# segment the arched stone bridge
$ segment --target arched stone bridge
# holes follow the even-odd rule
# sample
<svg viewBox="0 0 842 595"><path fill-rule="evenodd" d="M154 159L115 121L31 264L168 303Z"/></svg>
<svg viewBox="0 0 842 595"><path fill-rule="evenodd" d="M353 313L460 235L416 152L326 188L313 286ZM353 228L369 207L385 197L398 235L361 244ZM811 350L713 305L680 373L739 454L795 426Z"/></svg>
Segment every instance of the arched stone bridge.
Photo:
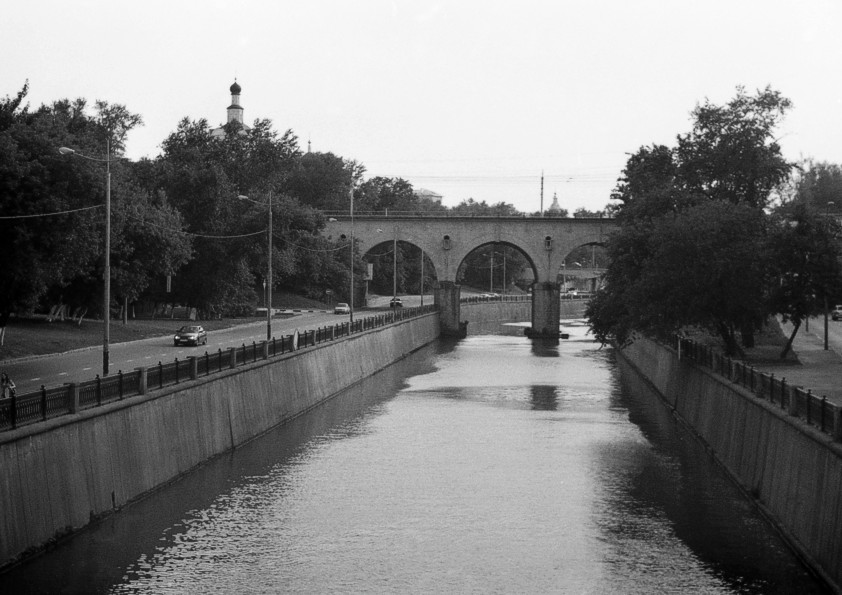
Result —
<svg viewBox="0 0 842 595"><path fill-rule="evenodd" d="M438 279L434 300L441 307L443 331L453 333L459 330L459 287L456 283L456 275L460 265L470 252L486 244L505 244L519 249L531 264L534 275L532 318L532 336L557 337L559 330L559 308L560 288L557 277L566 256L575 249L587 245L602 245L615 226L613 219L470 216L391 216L362 214L353 216L353 222L349 215L334 215L330 217L324 233L334 239L353 236L360 254L364 255L377 245L394 239L412 244L422 249L432 262Z"/></svg>

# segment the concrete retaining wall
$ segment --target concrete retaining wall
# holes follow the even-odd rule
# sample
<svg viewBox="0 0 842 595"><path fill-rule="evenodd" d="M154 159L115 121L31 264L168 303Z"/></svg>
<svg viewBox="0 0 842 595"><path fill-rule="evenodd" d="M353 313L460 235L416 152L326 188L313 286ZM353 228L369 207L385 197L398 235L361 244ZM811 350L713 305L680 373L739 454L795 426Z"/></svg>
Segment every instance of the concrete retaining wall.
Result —
<svg viewBox="0 0 842 595"><path fill-rule="evenodd" d="M842 447L827 436L710 371L679 359L674 351L644 338L619 351L623 358L645 377L681 419L694 430L716 458L761 508L809 563L839 592L842 581Z"/></svg>
<svg viewBox="0 0 842 595"><path fill-rule="evenodd" d="M531 300L517 301L496 301L492 301L473 303L462 303L460 309L460 318L469 322L469 333L471 323L516 322L522 322L531 321L532 307ZM560 319L583 318L587 302L583 300L560 300Z"/></svg>
<svg viewBox="0 0 842 595"><path fill-rule="evenodd" d="M304 412L439 337L439 316L432 314L358 334L267 361L258 362L156 392L0 434L0 565L5 565L63 535L73 531L176 478L213 457L233 448Z"/></svg>
<svg viewBox="0 0 842 595"><path fill-rule="evenodd" d="M531 300L523 301L491 301L475 303L461 303L460 308L460 319L469 322L469 330L471 323L505 322L512 321L529 321L531 317Z"/></svg>

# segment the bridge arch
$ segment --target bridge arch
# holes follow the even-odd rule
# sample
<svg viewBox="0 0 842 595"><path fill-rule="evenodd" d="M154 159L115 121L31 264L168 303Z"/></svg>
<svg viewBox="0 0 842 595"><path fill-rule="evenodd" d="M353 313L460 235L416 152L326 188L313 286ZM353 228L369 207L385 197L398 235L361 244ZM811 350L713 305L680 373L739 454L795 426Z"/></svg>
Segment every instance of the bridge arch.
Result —
<svg viewBox="0 0 842 595"><path fill-rule="evenodd" d="M457 282L461 282L469 275L465 268L470 260L475 260L477 252L481 252L490 247L488 266L480 267L480 274L474 273L474 277L485 277L486 270L490 272L489 291L500 291L506 292L512 283L519 279L517 268L524 262L531 273L529 277L531 286L537 276L536 266L530 257L517 246L508 242L489 242L477 246L467 254L457 266ZM522 260L518 259L512 252L522 256ZM511 264L507 268L507 261ZM481 284L477 287L486 287ZM495 279L500 282L495 284ZM513 282L507 283L507 279ZM483 283L487 282L483 278Z"/></svg>
<svg viewBox="0 0 842 595"><path fill-rule="evenodd" d="M459 323L459 288L457 280L458 267L468 254L479 246L491 243L501 243L514 246L526 255L534 269L532 333L536 336L558 336L559 294L558 272L568 254L578 246L604 243L615 225L612 219L530 217L434 216L418 216L367 214L352 217L348 215L334 215L329 220L324 231L329 237L354 236L360 253L368 252L374 245L383 241L383 233L418 246L430 257L438 276L436 300L440 307L443 329L458 333Z"/></svg>

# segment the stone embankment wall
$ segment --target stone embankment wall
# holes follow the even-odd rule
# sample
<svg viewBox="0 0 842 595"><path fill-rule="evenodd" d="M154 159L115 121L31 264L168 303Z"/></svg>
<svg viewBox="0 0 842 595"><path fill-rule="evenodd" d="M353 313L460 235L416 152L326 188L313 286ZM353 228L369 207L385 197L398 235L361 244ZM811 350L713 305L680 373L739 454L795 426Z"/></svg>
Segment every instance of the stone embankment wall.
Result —
<svg viewBox="0 0 842 595"><path fill-rule="evenodd" d="M474 303L468 302L460 304L460 319L469 322L469 332L471 323L514 322L531 321L532 304L530 299L525 299L521 301L496 301L492 300ZM587 304L586 300L561 300L560 319L582 318Z"/></svg>
<svg viewBox="0 0 842 595"><path fill-rule="evenodd" d="M469 330L471 323L481 323L527 321L531 319L531 301L527 300L519 301L498 301L490 300L486 302L472 303L461 303L460 308L460 320L469 322Z"/></svg>
<svg viewBox="0 0 842 595"><path fill-rule="evenodd" d="M436 339L440 333L438 312L382 327L269 360L264 360L165 389L0 434L0 566L6 565L60 536L74 531L186 473L211 458L236 447L307 410Z"/></svg>
<svg viewBox="0 0 842 595"><path fill-rule="evenodd" d="M645 339L640 339L618 352L663 398L668 407L697 434L732 477L756 502L806 560L839 592L842 585L842 445L780 409L708 370L679 359L675 351Z"/></svg>

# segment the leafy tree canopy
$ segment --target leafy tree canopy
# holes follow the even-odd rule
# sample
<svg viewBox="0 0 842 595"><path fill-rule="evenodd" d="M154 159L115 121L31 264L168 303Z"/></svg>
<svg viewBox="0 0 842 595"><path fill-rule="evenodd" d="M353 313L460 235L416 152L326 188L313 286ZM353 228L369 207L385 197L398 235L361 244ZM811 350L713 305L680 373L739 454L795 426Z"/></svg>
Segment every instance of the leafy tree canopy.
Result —
<svg viewBox="0 0 842 595"><path fill-rule="evenodd" d="M657 145L642 147L630 156L612 197L620 203L612 209L621 228L607 243L609 262L605 285L588 307L588 316L598 340L630 341L636 331L660 335L691 326L701 327L719 335L729 353L741 349L736 336L741 335L744 345L752 346L753 331L769 312L768 295L769 264L765 257L767 223L764 212L774 191L786 180L793 165L784 159L774 138L775 128L791 104L777 92L767 88L750 96L740 87L735 98L722 107L706 102L694 109L692 131L678 136L676 148Z"/></svg>

